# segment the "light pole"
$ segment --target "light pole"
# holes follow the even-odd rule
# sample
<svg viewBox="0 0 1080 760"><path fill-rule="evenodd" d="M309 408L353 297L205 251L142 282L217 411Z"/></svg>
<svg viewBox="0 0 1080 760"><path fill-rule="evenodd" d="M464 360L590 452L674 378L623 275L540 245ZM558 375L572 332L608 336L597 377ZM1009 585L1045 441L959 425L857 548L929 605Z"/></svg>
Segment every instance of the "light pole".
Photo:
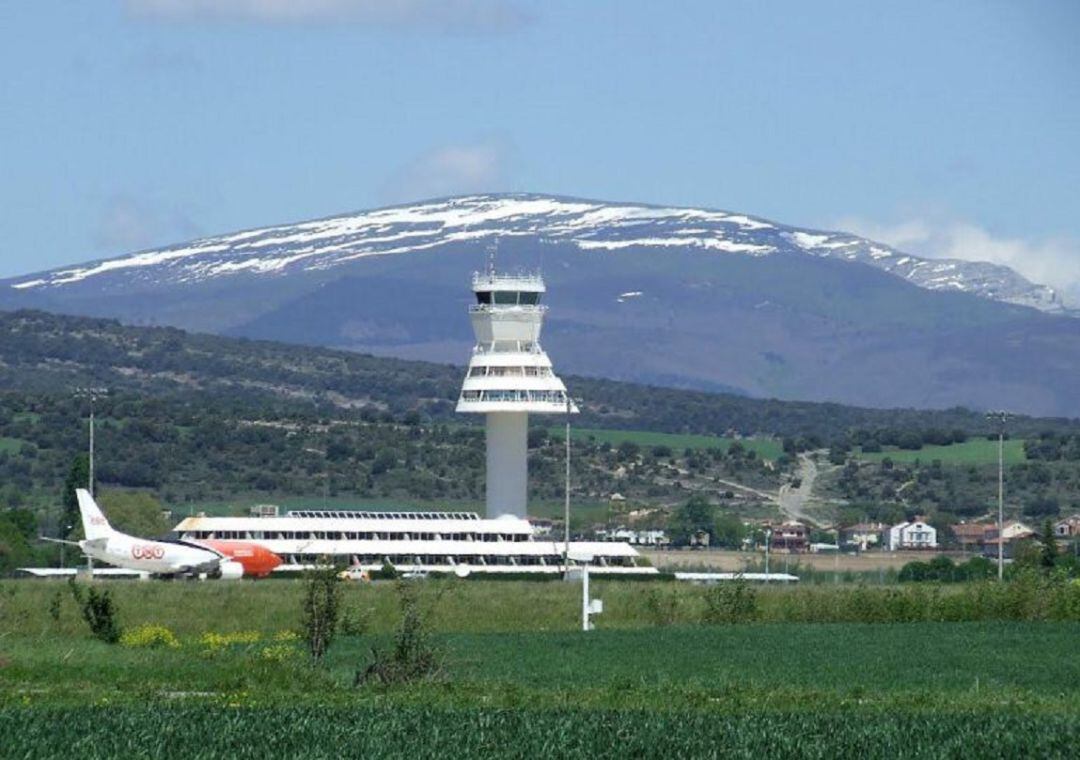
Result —
<svg viewBox="0 0 1080 760"><path fill-rule="evenodd" d="M570 521L570 509L571 465L570 460L571 450L570 437L571 431L570 420L572 405L570 396L566 394L565 444L565 481L564 504L564 576L568 576L569 572Z"/></svg>
<svg viewBox="0 0 1080 760"><path fill-rule="evenodd" d="M998 423L998 532L998 580L1003 581L1004 554L1003 550L1004 544L1004 537L1003 533L1004 525L1004 441L1005 427L1009 416L1008 412L999 410L986 413L987 419Z"/></svg>
<svg viewBox="0 0 1080 760"><path fill-rule="evenodd" d="M78 397L88 397L90 402L89 429L88 493L93 497L95 492L95 464L94 460L95 448L95 402L97 398L108 394L108 389L100 387L91 387L87 388L77 388L74 393ZM87 554L87 567L89 578L93 579L93 559Z"/></svg>
<svg viewBox="0 0 1080 760"><path fill-rule="evenodd" d="M87 388L76 388L75 393L76 397L88 397L90 404L89 427L88 491L93 497L95 490L94 486L95 480L94 474L95 470L95 402L97 398L108 394L108 389L100 387L91 387Z"/></svg>

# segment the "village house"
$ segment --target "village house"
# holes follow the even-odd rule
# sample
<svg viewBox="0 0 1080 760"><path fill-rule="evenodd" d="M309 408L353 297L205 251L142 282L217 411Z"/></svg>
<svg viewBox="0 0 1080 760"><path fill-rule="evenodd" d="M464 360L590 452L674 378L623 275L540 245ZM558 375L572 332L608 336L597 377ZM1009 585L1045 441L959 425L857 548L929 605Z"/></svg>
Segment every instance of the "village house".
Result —
<svg viewBox="0 0 1080 760"><path fill-rule="evenodd" d="M1080 514L1076 514L1056 522L1053 527L1055 538L1060 539L1070 539L1080 536Z"/></svg>
<svg viewBox="0 0 1080 760"><path fill-rule="evenodd" d="M980 522L962 523L951 526L951 530L957 542L964 551L975 551L980 549L988 539L996 537L997 531L997 524Z"/></svg>
<svg viewBox="0 0 1080 760"><path fill-rule="evenodd" d="M880 522L870 522L868 523L860 523L840 529L840 545L845 547L856 548L860 551L865 551L872 547L881 547L883 540L883 536L889 527L885 524Z"/></svg>
<svg viewBox="0 0 1080 760"><path fill-rule="evenodd" d="M768 526L771 531L770 546L772 550L777 551L795 553L806 552L809 542L809 531L806 525L794 520L788 520L778 525Z"/></svg>
<svg viewBox="0 0 1080 760"><path fill-rule="evenodd" d="M934 549L938 547L936 529L920 519L910 522L903 522L889 528L887 535L887 547L889 551Z"/></svg>
<svg viewBox="0 0 1080 760"><path fill-rule="evenodd" d="M1018 545L1024 541L1035 538L1036 534L1034 530L1020 521L1010 521L1005 524L1001 532L1003 538L999 539L996 525L983 543L983 555L994 559L998 553L998 545L1003 543L1002 555L1007 558L1014 557L1014 552Z"/></svg>
<svg viewBox="0 0 1080 760"><path fill-rule="evenodd" d="M596 531L596 537L602 540L624 541L632 545L662 548L668 545L670 541L665 531L661 529L636 529L625 527L619 527L611 530L603 529Z"/></svg>

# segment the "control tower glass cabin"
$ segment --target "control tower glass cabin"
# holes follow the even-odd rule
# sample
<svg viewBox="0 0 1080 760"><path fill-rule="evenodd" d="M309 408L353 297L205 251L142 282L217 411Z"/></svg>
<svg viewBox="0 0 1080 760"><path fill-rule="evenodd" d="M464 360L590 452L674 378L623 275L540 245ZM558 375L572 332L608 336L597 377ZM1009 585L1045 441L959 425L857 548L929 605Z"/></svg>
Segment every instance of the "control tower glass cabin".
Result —
<svg viewBox="0 0 1080 760"><path fill-rule="evenodd" d="M546 307L539 304L546 288L540 275L507 275L490 272L474 274L472 288L477 302L468 309L476 340L456 410L463 413L482 413L486 415L486 507L488 518L508 514L525 518L527 506L527 430L529 413L556 414L577 413L577 407L568 400L565 385L553 371L552 364L539 342Z"/></svg>

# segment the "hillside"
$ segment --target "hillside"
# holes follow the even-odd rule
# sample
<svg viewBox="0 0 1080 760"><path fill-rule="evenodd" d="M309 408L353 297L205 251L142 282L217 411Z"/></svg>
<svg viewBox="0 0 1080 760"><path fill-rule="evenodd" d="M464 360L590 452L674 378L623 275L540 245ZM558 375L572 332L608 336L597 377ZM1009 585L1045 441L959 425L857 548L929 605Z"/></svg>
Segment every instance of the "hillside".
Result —
<svg viewBox="0 0 1080 760"><path fill-rule="evenodd" d="M0 515L16 515L26 537L59 532L60 493L75 460L85 449L88 402L73 393L77 387L102 386L111 392L97 402L98 478L102 488L147 490L178 514L195 509L238 510L251 503L431 506L477 509L483 500L483 433L478 420L453 414L462 368L279 343L191 334L172 328L134 328L109 320L18 312L0 314ZM942 523L983 513L992 501L997 471L975 438L991 431L982 415L968 411L872 410L828 404L775 401L568 377L570 391L581 398L582 413L575 421L573 493L576 528L626 520L629 508L660 508L651 521L664 524L665 510L701 493L725 515L752 518L778 514L757 492L773 492L795 475L794 453L826 446L837 467L823 477L821 495L848 502L834 517L889 517L917 510ZM1022 451L1010 448L1010 501L1026 514L1042 517L1080 508L1078 462L1080 422L1019 417L1010 422L1011 436L1030 439ZM559 418L534 418L530 439L530 503L535 514L556 516L561 508L563 451ZM0 569L17 561L0 534ZM609 502L613 492L627 497L619 506ZM891 455L897 463L885 468L880 462Z"/></svg>
<svg viewBox="0 0 1080 760"><path fill-rule="evenodd" d="M178 329L125 326L116 321L24 311L0 313L0 390L68 394L75 388L95 385L158 397L200 392L241 404L254 399L270 401L277 407L354 420L385 412L398 419L410 411L424 420L471 425L477 420L453 413L464 370L460 366L403 360L300 345L189 333ZM568 375L570 393L581 400L582 414L575 418L575 426L710 435L736 434L795 438L812 437L820 446L846 436L853 430L962 430L972 436L994 431L981 413L961 408L937 410L863 408L836 404L756 399L737 395L665 388ZM1018 416L1009 425L1015 435L1028 436L1047 430L1080 431L1080 420L1046 419Z"/></svg>
<svg viewBox="0 0 1080 760"><path fill-rule="evenodd" d="M472 340L465 310L470 272L483 267L496 240L499 267L542 269L550 288L544 343L564 373L765 397L834 401L873 407L1007 407L1035 414L1074 416L1080 407L1080 385L1048 381L1080 370L1080 323L1049 288L1028 282L1008 268L965 262L924 260L845 233L801 229L741 214L588 201L532 195L467 196L207 238L177 246L0 282L0 306L119 318L128 323L172 325L206 332L342 348L368 353L447 362L463 362Z"/></svg>

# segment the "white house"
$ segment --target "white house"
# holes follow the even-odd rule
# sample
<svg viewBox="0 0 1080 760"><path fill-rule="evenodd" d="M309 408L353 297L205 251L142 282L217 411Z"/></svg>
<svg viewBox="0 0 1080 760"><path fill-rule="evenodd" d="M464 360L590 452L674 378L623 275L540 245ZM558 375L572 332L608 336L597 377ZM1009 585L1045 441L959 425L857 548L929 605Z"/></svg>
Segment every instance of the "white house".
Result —
<svg viewBox="0 0 1080 760"><path fill-rule="evenodd" d="M635 529L624 527L619 527L613 530L602 529L595 532L597 537L606 540L624 541L632 545L661 547L671 543L665 531L658 529Z"/></svg>
<svg viewBox="0 0 1080 760"><path fill-rule="evenodd" d="M1067 539L1076 536L1080 536L1080 514L1077 514L1061 520L1055 523L1053 527L1054 533L1057 538L1063 538Z"/></svg>
<svg viewBox="0 0 1080 760"><path fill-rule="evenodd" d="M938 546L935 528L921 520L916 520L912 522L903 522L889 528L886 546L891 551L903 549L934 549Z"/></svg>

